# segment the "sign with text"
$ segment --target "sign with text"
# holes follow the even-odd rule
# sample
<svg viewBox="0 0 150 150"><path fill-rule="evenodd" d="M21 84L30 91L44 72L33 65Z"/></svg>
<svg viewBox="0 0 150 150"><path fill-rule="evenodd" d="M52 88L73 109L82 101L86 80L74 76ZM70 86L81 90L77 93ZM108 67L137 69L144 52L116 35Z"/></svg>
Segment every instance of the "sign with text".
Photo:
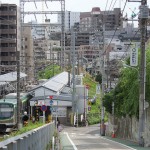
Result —
<svg viewBox="0 0 150 150"><path fill-rule="evenodd" d="M100 94L100 84L97 84L96 87L96 94Z"/></svg>
<svg viewBox="0 0 150 150"><path fill-rule="evenodd" d="M55 117L56 117L56 113L57 115L57 117L66 117L67 111L66 107L57 107L59 108L56 107L52 112L52 116Z"/></svg>
<svg viewBox="0 0 150 150"><path fill-rule="evenodd" d="M138 48L136 43L134 44L133 45L131 49L130 56L130 66L137 66L138 64Z"/></svg>

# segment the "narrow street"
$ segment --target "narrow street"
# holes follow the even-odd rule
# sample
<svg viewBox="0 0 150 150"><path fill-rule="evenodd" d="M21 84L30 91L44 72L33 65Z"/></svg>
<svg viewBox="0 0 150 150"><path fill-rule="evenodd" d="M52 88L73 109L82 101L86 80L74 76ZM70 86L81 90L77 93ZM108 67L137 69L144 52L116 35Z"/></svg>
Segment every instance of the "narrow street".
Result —
<svg viewBox="0 0 150 150"><path fill-rule="evenodd" d="M63 131L62 131L60 135L61 135L61 139L62 147L60 147L64 150L99 150L97 149L106 150L130 150L135 148L130 147L120 143L107 138L108 137L102 136L104 137L100 136L99 132L99 125L93 125L95 126L83 127L76 128L74 127L65 127Z"/></svg>
<svg viewBox="0 0 150 150"><path fill-rule="evenodd" d="M60 132L61 144L61 149L64 150L145 150L148 148L143 148L139 147L136 143L131 142L109 137L105 136L100 136L99 131L99 125L93 125L95 126L83 127L76 128L74 127L65 127L61 133Z"/></svg>

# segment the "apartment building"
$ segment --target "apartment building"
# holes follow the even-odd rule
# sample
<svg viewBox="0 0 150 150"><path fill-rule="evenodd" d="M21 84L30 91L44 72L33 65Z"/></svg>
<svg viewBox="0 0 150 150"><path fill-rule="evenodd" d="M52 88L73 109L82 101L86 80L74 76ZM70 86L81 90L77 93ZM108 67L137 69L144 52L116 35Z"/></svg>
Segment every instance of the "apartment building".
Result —
<svg viewBox="0 0 150 150"><path fill-rule="evenodd" d="M70 30L72 26L75 26L73 25L77 22L80 22L80 12L77 12L65 11L65 30L68 31ZM57 21L60 25L61 23L61 16L59 13L58 15Z"/></svg>
<svg viewBox="0 0 150 150"><path fill-rule="evenodd" d="M16 61L17 63L16 55L16 51L19 51L21 47L20 34L20 21L19 23L20 17L19 10L17 6L18 5L12 4L1 4L0 7L0 22L1 20L0 27L0 36L1 40L0 45L0 74L9 73L7 72L15 71L16 69Z"/></svg>
<svg viewBox="0 0 150 150"><path fill-rule="evenodd" d="M27 75L27 81L30 82L34 82L34 68L35 70L34 61L33 45L33 40L31 31L31 27L30 26L26 26L24 23L24 26L22 28L22 34L23 40L22 45L22 49L24 49L25 54L26 55L22 57L21 55L20 61L21 59L23 63L24 62L25 63L20 65L23 67L20 68L24 68L24 71ZM22 66L23 64L24 66Z"/></svg>
<svg viewBox="0 0 150 150"><path fill-rule="evenodd" d="M95 7L93 8L92 8L91 12L81 12L80 15L80 30L83 31L90 31L101 27L102 24L105 24L105 31L115 30L117 28L115 27L120 27L121 29L122 25L121 14L121 9L119 8L115 8L111 11L102 11L99 7Z"/></svg>

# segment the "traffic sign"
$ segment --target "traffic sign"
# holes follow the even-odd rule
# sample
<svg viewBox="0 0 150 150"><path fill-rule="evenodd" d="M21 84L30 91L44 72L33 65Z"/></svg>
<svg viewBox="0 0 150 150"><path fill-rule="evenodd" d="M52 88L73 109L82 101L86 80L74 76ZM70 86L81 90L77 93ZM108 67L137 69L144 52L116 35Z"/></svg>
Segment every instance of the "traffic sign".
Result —
<svg viewBox="0 0 150 150"><path fill-rule="evenodd" d="M91 106L91 102L92 101L88 100L88 105Z"/></svg>
<svg viewBox="0 0 150 150"><path fill-rule="evenodd" d="M46 111L47 110L47 106L46 105L42 105L40 109L43 111Z"/></svg>
<svg viewBox="0 0 150 150"><path fill-rule="evenodd" d="M50 99L54 99L53 98L52 94L51 96L49 96Z"/></svg>
<svg viewBox="0 0 150 150"><path fill-rule="evenodd" d="M53 105L53 100L50 100L50 105Z"/></svg>

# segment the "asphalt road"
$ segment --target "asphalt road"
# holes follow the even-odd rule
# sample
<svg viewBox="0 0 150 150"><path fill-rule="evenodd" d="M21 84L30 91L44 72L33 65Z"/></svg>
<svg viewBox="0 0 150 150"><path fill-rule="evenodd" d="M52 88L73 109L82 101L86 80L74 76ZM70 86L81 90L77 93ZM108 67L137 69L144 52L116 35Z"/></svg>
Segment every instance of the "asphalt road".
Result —
<svg viewBox="0 0 150 150"><path fill-rule="evenodd" d="M61 133L61 142L62 144L61 149L66 150L134 150L134 148L132 148L123 144L117 142L109 139L105 138L105 136L100 136L99 131L100 133L99 126L100 125L94 125L96 126L82 127L77 127L79 128L73 127L65 127Z"/></svg>

